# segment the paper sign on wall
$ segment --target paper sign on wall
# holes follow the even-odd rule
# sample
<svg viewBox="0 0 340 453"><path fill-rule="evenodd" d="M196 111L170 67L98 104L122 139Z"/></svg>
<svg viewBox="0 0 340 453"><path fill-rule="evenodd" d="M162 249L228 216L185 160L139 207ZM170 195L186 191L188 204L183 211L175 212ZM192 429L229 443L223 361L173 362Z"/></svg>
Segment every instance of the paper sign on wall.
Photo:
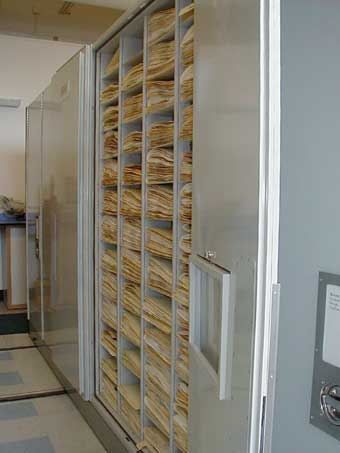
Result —
<svg viewBox="0 0 340 453"><path fill-rule="evenodd" d="M324 361L336 367L340 368L340 345L339 341L340 329L340 286L332 285L327 285L325 308L325 322L324 329L323 352L323 361Z"/></svg>

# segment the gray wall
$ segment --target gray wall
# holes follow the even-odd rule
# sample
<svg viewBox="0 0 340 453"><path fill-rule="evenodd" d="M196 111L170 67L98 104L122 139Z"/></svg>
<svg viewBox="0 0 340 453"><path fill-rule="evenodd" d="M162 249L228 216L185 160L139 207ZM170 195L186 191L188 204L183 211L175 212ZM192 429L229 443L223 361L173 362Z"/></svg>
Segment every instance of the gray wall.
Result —
<svg viewBox="0 0 340 453"><path fill-rule="evenodd" d="M312 384L314 338L315 332L318 274L319 270L340 274L340 2L336 0L282 0L282 107L281 214L279 279L282 286L281 297L277 392L273 446L273 453L333 453L340 451L340 443L309 424L310 396Z"/></svg>

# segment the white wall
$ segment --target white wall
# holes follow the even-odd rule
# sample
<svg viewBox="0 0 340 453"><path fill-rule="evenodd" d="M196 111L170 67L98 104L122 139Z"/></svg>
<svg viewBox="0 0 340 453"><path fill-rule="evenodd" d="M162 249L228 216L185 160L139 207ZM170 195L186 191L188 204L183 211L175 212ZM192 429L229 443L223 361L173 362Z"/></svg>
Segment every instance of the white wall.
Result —
<svg viewBox="0 0 340 453"><path fill-rule="evenodd" d="M25 195L25 108L49 83L51 77L59 67L82 47L78 44L66 43L0 35L0 52L1 60L0 83L0 98L20 98L22 102L20 109L0 108L0 194L4 194L24 201Z"/></svg>
<svg viewBox="0 0 340 453"><path fill-rule="evenodd" d="M25 197L25 107L31 103L47 86L51 78L58 68L80 49L83 45L0 35L0 54L1 60L0 83L0 98L18 98L22 100L20 109L13 109L0 107L0 193L24 201ZM0 259L0 289L3 289L1 263ZM0 255L2 249L0 240Z"/></svg>

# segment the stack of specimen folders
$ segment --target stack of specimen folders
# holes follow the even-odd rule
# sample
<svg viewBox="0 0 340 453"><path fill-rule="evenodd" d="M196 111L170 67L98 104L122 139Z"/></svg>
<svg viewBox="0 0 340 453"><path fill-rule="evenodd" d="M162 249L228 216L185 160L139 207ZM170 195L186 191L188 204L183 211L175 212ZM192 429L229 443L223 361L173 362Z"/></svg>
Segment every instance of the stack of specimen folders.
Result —
<svg viewBox="0 0 340 453"><path fill-rule="evenodd" d="M106 132L104 135L104 142L103 159L110 159L118 156L118 131L112 130L113 131Z"/></svg>
<svg viewBox="0 0 340 453"><path fill-rule="evenodd" d="M109 78L119 70L120 52L119 46L114 53L111 59L107 65L104 71L104 76L105 78Z"/></svg>
<svg viewBox="0 0 340 453"><path fill-rule="evenodd" d="M158 11L152 14L149 19L148 28L148 45L151 46L155 44L172 36L173 37L175 33L175 29L176 13L175 8L169 8L169 9Z"/></svg>

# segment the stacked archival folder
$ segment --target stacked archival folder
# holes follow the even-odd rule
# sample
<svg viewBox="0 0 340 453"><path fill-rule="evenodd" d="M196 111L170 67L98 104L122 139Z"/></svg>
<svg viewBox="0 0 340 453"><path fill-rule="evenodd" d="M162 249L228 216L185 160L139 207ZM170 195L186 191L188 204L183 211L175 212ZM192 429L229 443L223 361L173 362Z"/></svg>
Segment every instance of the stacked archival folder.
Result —
<svg viewBox="0 0 340 453"><path fill-rule="evenodd" d="M147 113L154 113L166 110L174 106L174 80L168 81L151 81L147 82Z"/></svg>
<svg viewBox="0 0 340 453"><path fill-rule="evenodd" d="M125 282L122 293L122 304L125 309L135 315L140 316L141 314L141 291L140 286L129 282Z"/></svg>
<svg viewBox="0 0 340 453"><path fill-rule="evenodd" d="M103 117L104 124L103 125L104 132L111 131L109 130L116 129L118 126L119 112L119 106L115 105L117 106L111 106L107 108L104 112Z"/></svg>
<svg viewBox="0 0 340 453"><path fill-rule="evenodd" d="M122 243L123 247L133 250L140 251L141 249L141 238L142 234L141 227L141 220L135 219L125 218L123 222L122 231Z"/></svg>
<svg viewBox="0 0 340 453"><path fill-rule="evenodd" d="M140 410L141 401L140 394L140 384L128 384L124 385L120 384L118 387L119 392L128 403L134 410Z"/></svg>
<svg viewBox="0 0 340 453"><path fill-rule="evenodd" d="M130 342L136 346L141 347L141 321L139 317L135 316L125 311L123 312L121 330L122 335L126 337Z"/></svg>
<svg viewBox="0 0 340 453"><path fill-rule="evenodd" d="M153 453L168 453L170 448L169 441L166 436L163 435L157 428L153 427L144 427L144 443L146 447L148 452Z"/></svg>
<svg viewBox="0 0 340 453"><path fill-rule="evenodd" d="M104 374L103 376L102 374L102 394L101 394L105 404L107 405L109 410L113 411L117 411L118 392L112 384L111 380Z"/></svg>
<svg viewBox="0 0 340 453"><path fill-rule="evenodd" d="M188 19L193 19L194 15L194 3L192 3L182 8L180 11L179 15L181 19L181 20L186 21L190 20Z"/></svg>
<svg viewBox="0 0 340 453"><path fill-rule="evenodd" d="M128 154L132 154L142 152L142 139L143 135L141 131L134 131L126 135L126 136L123 141L123 152Z"/></svg>
<svg viewBox="0 0 340 453"><path fill-rule="evenodd" d="M175 13L175 8L171 8L166 10L156 12L151 15L149 20L148 29L149 34L148 37L148 45L151 46L161 40L165 38L170 34L174 33L176 16Z"/></svg>
<svg viewBox="0 0 340 453"><path fill-rule="evenodd" d="M149 62L147 70L147 79L150 80L161 79L164 77L169 77L173 78L175 58L175 41L171 41L169 42L164 42L157 44L150 48L149 55Z"/></svg>
<svg viewBox="0 0 340 453"><path fill-rule="evenodd" d="M157 361L161 360L163 363L169 367L171 366L171 336L163 333L158 328L154 327L146 327L144 336L145 348L148 356L153 360Z"/></svg>
<svg viewBox="0 0 340 453"><path fill-rule="evenodd" d="M143 94L141 93L127 98L126 98L123 103L123 123L128 123L136 120L142 118L143 110Z"/></svg>
<svg viewBox="0 0 340 453"><path fill-rule="evenodd" d="M117 99L118 99L119 88L119 84L117 83L111 83L104 89L102 91L100 95L100 102L104 104L107 103L111 102Z"/></svg>
<svg viewBox="0 0 340 453"><path fill-rule="evenodd" d="M121 412L122 416L130 427L132 431L133 436L137 438L141 437L140 436L141 425L140 424L140 411L135 410L123 397L121 400Z"/></svg>
<svg viewBox="0 0 340 453"><path fill-rule="evenodd" d="M116 131L110 131L104 134L104 142L103 159L107 159L118 156L118 132Z"/></svg>
<svg viewBox="0 0 340 453"><path fill-rule="evenodd" d="M101 364L101 369L110 380L113 384L117 385L118 381L117 362L117 360L110 357L111 358L106 358L102 359Z"/></svg>
<svg viewBox="0 0 340 453"><path fill-rule="evenodd" d="M163 228L149 227L147 228L146 243L145 248L151 253L158 256L170 259L172 258L173 245L172 244L172 228Z"/></svg>
<svg viewBox="0 0 340 453"><path fill-rule="evenodd" d="M189 262L189 257L191 253L191 242L192 240L191 233L187 233L183 235L182 235L179 241L180 258L182 262L187 263Z"/></svg>
<svg viewBox="0 0 340 453"><path fill-rule="evenodd" d="M147 276L147 283L150 288L154 289L160 293L166 296L171 297L172 293L172 263L166 260L162 260L149 256L149 262Z"/></svg>
<svg viewBox="0 0 340 453"><path fill-rule="evenodd" d="M187 182L191 182L192 178L192 153L191 151L187 151L182 154L182 157L180 171L180 179L182 183Z"/></svg>
<svg viewBox="0 0 340 453"><path fill-rule="evenodd" d="M180 78L181 100L184 101L189 101L193 99L193 65L191 64L184 70Z"/></svg>
<svg viewBox="0 0 340 453"><path fill-rule="evenodd" d="M113 190L107 190L104 192L103 199L103 214L107 215L112 216L117 214L118 204L118 200L117 191Z"/></svg>
<svg viewBox="0 0 340 453"><path fill-rule="evenodd" d="M123 173L123 184L126 185L132 185L141 184L142 180L142 165L140 164L128 164L124 166Z"/></svg>
<svg viewBox="0 0 340 453"><path fill-rule="evenodd" d="M186 183L188 184L184 185L180 192L180 204L179 217L181 222L186 223L191 223L192 215L192 184L190 183Z"/></svg>
<svg viewBox="0 0 340 453"><path fill-rule="evenodd" d="M193 131L193 105L191 104L183 110L183 119L182 126L180 134L180 137L184 140L192 141Z"/></svg>
<svg viewBox="0 0 340 453"><path fill-rule="evenodd" d="M116 275L110 272L104 271L102 273L102 294L106 300L113 302L117 302L117 280Z"/></svg>
<svg viewBox="0 0 340 453"><path fill-rule="evenodd" d="M117 217L110 216L108 215L104 215L102 221L102 240L108 243L112 244L116 244L117 242L118 225L117 224Z"/></svg>
<svg viewBox="0 0 340 453"><path fill-rule="evenodd" d="M188 451L188 422L187 417L181 414L176 414L174 417L174 426L175 442L176 444L180 449L183 453L187 453Z"/></svg>
<svg viewBox="0 0 340 453"><path fill-rule="evenodd" d="M118 181L118 164L116 159L111 159L109 160L104 160L103 166L102 183L103 186L116 186Z"/></svg>
<svg viewBox="0 0 340 453"><path fill-rule="evenodd" d="M167 187L153 186L149 186L147 190L147 216L149 219L160 220L172 220L173 214L173 192L172 188Z"/></svg>
<svg viewBox="0 0 340 453"><path fill-rule="evenodd" d="M107 328L102 332L101 343L104 348L112 357L116 357L117 355L117 334L115 330Z"/></svg>
<svg viewBox="0 0 340 453"><path fill-rule="evenodd" d="M181 43L182 61L183 65L185 68L193 64L194 52L194 25L192 25L185 34Z"/></svg>
<svg viewBox="0 0 340 453"><path fill-rule="evenodd" d="M129 249L122 248L122 274L124 278L135 283L140 283L141 279L141 253L133 251Z"/></svg>
<svg viewBox="0 0 340 453"><path fill-rule="evenodd" d="M120 53L120 49L118 48L114 54L112 58L108 64L105 69L104 75L107 77L111 75L117 70L118 70L119 66Z"/></svg>
<svg viewBox="0 0 340 453"><path fill-rule="evenodd" d="M176 363L176 370L178 377L184 381L184 382L189 383L189 358L188 343L180 340L179 339L178 356Z"/></svg>
<svg viewBox="0 0 340 453"><path fill-rule="evenodd" d="M147 174L146 178L148 184L162 184L169 183L173 182L174 176L174 155L173 150L168 149L164 148L156 148L149 151L147 155Z"/></svg>
<svg viewBox="0 0 340 453"><path fill-rule="evenodd" d="M117 330L117 305L104 299L102 303L102 321L108 326L114 329L115 330Z"/></svg>
<svg viewBox="0 0 340 453"><path fill-rule="evenodd" d="M179 304L189 307L189 288L190 286L189 275L185 273L183 273L179 278L178 280L176 289L174 297Z"/></svg>
<svg viewBox="0 0 340 453"><path fill-rule="evenodd" d="M175 405L176 412L188 417L189 403L189 388L187 384L183 382L180 382L177 387L176 396L176 407Z"/></svg>
<svg viewBox="0 0 340 453"><path fill-rule="evenodd" d="M174 121L164 121L162 122L156 122L152 124L147 133L150 148L156 148L169 146L173 145L174 141Z"/></svg>
<svg viewBox="0 0 340 453"><path fill-rule="evenodd" d="M102 257L102 269L106 271L111 272L116 274L117 272L117 254L116 250L108 249L106 249L103 254Z"/></svg>
<svg viewBox="0 0 340 453"><path fill-rule="evenodd" d="M147 356L146 360L145 375L145 381L147 386L152 390L159 394L163 400L169 404L170 403L171 389L171 368L165 365L159 360L155 360L151 357Z"/></svg>
<svg viewBox="0 0 340 453"><path fill-rule="evenodd" d="M130 69L125 76L122 82L122 90L125 91L142 85L143 81L143 63L140 63Z"/></svg>
<svg viewBox="0 0 340 453"><path fill-rule="evenodd" d="M136 377L140 378L141 376L141 361L140 350L138 349L128 349L130 350L125 350L122 354L122 362L123 366L130 370Z"/></svg>
<svg viewBox="0 0 340 453"><path fill-rule="evenodd" d="M143 311L143 315L145 320L159 329L163 332L167 334L171 334L172 326L172 313L171 300L165 297L158 296L156 297L146 296L144 300Z"/></svg>
<svg viewBox="0 0 340 453"><path fill-rule="evenodd" d="M144 399L145 405L145 412L148 418L168 437L170 437L170 411L168 405L163 400L159 394L151 390L149 386L147 386Z"/></svg>
<svg viewBox="0 0 340 453"><path fill-rule="evenodd" d="M121 214L128 217L141 217L142 199L142 193L140 189L123 189L122 193Z"/></svg>

